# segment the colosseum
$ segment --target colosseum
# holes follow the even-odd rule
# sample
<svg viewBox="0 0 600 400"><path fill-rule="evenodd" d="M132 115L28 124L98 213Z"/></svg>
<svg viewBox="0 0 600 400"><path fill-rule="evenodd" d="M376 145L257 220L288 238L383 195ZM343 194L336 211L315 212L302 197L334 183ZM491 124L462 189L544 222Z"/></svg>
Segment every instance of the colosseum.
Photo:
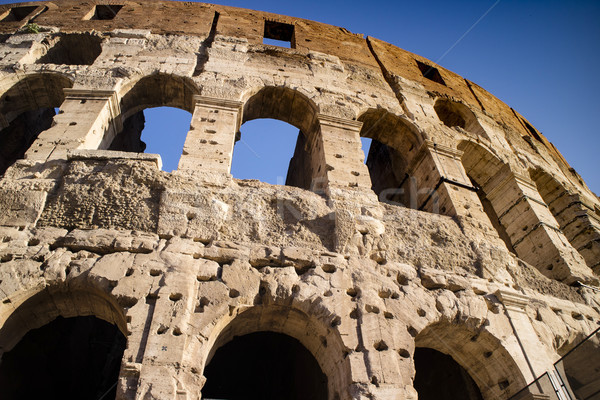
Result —
<svg viewBox="0 0 600 400"><path fill-rule="evenodd" d="M520 114L472 82L424 58L374 38L329 25L276 14L194 2L107 0L52 0L0 6L0 391L2 399L294 399L292 400L600 399L600 294L600 201L548 140ZM278 119L296 127L299 134L284 186L233 178L230 172L233 149L244 122L264 118ZM143 153L144 109L165 106L186 110L193 115L177 170L162 171L160 155ZM366 163L360 138L372 139ZM287 47L264 44L264 38L287 42Z"/></svg>

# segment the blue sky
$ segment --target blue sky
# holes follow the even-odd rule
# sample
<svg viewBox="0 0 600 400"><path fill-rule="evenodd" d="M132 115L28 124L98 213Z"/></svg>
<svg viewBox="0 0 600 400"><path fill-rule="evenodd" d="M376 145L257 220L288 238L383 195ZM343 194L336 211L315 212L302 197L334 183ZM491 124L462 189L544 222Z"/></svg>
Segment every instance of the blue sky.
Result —
<svg viewBox="0 0 600 400"><path fill-rule="evenodd" d="M442 1L432 0L427 2L371 0L367 2L328 1L222 0L220 4L290 15L344 27L353 32L372 36L430 59L480 85L521 113L555 145L595 192L600 195L599 157L600 137L596 119L600 113L600 82L595 73L600 62L600 2L582 0L570 2L549 0L539 1ZM237 178L254 178L277 183L277 176L284 176L298 131L275 121L266 126L257 120L242 125L242 140L236 145L232 172ZM181 131L181 145L191 116L183 111L187 118L176 118L184 127L176 127L172 115L164 128L152 120L156 118L165 120L164 116L155 117L149 111L147 126L154 126L158 130ZM168 152L160 142L157 146L165 162L164 170L170 170L169 158L178 159L182 148ZM151 133L145 131L142 139L150 144L147 151L153 152ZM168 135L170 144L175 142L174 135ZM0 0L1 5L14 2Z"/></svg>

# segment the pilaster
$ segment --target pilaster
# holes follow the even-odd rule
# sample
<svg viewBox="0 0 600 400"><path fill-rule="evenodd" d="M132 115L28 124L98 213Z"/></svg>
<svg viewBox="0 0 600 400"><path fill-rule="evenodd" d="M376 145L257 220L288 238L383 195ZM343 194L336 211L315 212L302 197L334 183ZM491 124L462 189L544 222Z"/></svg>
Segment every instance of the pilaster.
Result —
<svg viewBox="0 0 600 400"><path fill-rule="evenodd" d="M114 138L122 129L122 123L119 105L116 92L111 90L77 89L64 88L65 99L60 108L59 114L54 117L55 125L40 134L25 155L25 159L43 160L65 158L68 150L83 149L103 149L108 147Z"/></svg>
<svg viewBox="0 0 600 400"><path fill-rule="evenodd" d="M187 136L178 166L179 170L230 174L235 137L241 126L242 102L197 95L194 96L195 104L190 130Z"/></svg>

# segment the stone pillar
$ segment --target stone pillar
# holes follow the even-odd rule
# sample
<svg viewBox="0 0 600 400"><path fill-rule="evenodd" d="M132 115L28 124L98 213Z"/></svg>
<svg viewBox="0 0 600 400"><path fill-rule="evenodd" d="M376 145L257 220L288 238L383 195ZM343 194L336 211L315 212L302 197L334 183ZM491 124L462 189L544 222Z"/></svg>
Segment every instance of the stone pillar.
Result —
<svg viewBox="0 0 600 400"><path fill-rule="evenodd" d="M44 161L51 159L65 158L68 150L81 149L104 149L108 147L114 138L122 129L122 123L119 105L115 91L109 90L97 90L64 88L65 99L60 108L59 114L54 117L55 125L41 133L26 153L24 158Z"/></svg>
<svg viewBox="0 0 600 400"><path fill-rule="evenodd" d="M310 150L312 160L311 167L313 180L322 180L325 186L350 187L356 187L370 190L371 184L368 169L364 163L364 155L361 148L360 133L362 122L318 114L320 124L319 131L311 137Z"/></svg>
<svg viewBox="0 0 600 400"><path fill-rule="evenodd" d="M184 256L170 253L170 261L176 263L177 268L166 272L164 279L164 285L158 290L152 313L148 337L139 371L139 380L136 398L148 398L175 399L197 399L201 386L201 376L193 372L189 362L189 356L186 350L191 341L195 341L196 332L190 322L197 300L198 283L197 278L200 263L191 261L192 256Z"/></svg>
<svg viewBox="0 0 600 400"><path fill-rule="evenodd" d="M565 237L547 206L541 198L534 183L527 178L511 171L508 165L504 165L499 172L485 183L484 190L507 233L518 256L535 267L546 276L562 281L568 284L578 280L584 282L597 282L581 255L571 245Z"/></svg>
<svg viewBox="0 0 600 400"><path fill-rule="evenodd" d="M593 202L578 194L570 194L566 191L562 191L558 193L553 193L551 198L547 200L548 205L552 211L563 232L571 244L583 257L588 265L595 273L600 275L600 216L595 212Z"/></svg>
<svg viewBox="0 0 600 400"><path fill-rule="evenodd" d="M475 190L468 178L461 161L462 152L452 148L434 143L427 139L422 145L408 169L409 178L404 182L403 188L408 195L411 208L452 216L465 215L465 210L480 205L470 212L479 212L475 217L484 217L485 215L481 206Z"/></svg>
<svg viewBox="0 0 600 400"><path fill-rule="evenodd" d="M540 341L526 312L526 305L530 302L530 298L512 290L499 289L495 294L503 304L505 309L505 313L510 322L517 342L511 352L515 361L519 367L528 385L547 371L552 371L554 367L554 359L547 349ZM543 397L531 397L534 398L545 398Z"/></svg>
<svg viewBox="0 0 600 400"><path fill-rule="evenodd" d="M187 136L179 163L178 168L180 170L229 174L231 167L232 157L236 134L240 129L243 103L236 101L194 95L195 105L190 130Z"/></svg>

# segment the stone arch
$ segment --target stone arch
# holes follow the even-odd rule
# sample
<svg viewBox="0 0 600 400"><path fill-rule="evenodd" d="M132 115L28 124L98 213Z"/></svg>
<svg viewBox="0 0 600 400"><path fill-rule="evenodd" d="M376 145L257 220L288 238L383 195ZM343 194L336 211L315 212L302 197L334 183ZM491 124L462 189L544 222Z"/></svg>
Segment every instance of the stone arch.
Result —
<svg viewBox="0 0 600 400"><path fill-rule="evenodd" d="M130 82L123 87L119 92L122 127L115 137L104 141L110 150L134 152L143 152L147 146L141 139L142 132L146 126L145 121L144 110L157 107L171 107L186 111L193 115L195 104L194 96L199 94L200 90L190 78L166 73L155 73Z"/></svg>
<svg viewBox="0 0 600 400"><path fill-rule="evenodd" d="M65 98L64 89L73 87L73 79L60 73L36 73L30 74L15 82L0 96L0 174L3 174L5 170L17 160L23 158L25 153L41 132L51 127L55 113L54 109L60 107Z"/></svg>
<svg viewBox="0 0 600 400"><path fill-rule="evenodd" d="M434 109L440 120L448 127L459 127L476 136L481 136L489 139L488 135L478 121L476 116L471 109L462 103L443 98L439 98L435 100Z"/></svg>
<svg viewBox="0 0 600 400"><path fill-rule="evenodd" d="M509 251L515 253L511 239L504 226L500 221L497 209L488 197L488 193L489 189L494 187L493 178L501 174L508 166L491 152L481 145L470 141L464 141L458 144L458 149L462 151L462 155L461 160L468 177L471 181L472 185L477 189L477 194L482 204L483 208L491 223L506 246Z"/></svg>
<svg viewBox="0 0 600 400"><path fill-rule="evenodd" d="M47 287L33 293L25 293L11 297L12 309L0 314L1 325L0 330L0 352L8 351L30 330L35 329L47 324L58 317L68 318L80 316L94 316L117 326L125 336L127 332L127 325L124 312L115 299L95 287L85 287L71 288L67 286L58 286L56 287Z"/></svg>
<svg viewBox="0 0 600 400"><path fill-rule="evenodd" d="M449 356L464 369L476 384L484 399L506 399L526 385L526 381L517 364L501 340L487 330L470 328L466 325L443 321L438 321L427 326L415 336L415 347L432 349Z"/></svg>
<svg viewBox="0 0 600 400"><path fill-rule="evenodd" d="M141 77L137 80L131 81L119 91L121 114L124 120L136 113L148 108L164 106L178 108L193 113L194 109L194 95L198 95L200 91L191 78L172 74L160 73L156 73L151 75Z"/></svg>
<svg viewBox="0 0 600 400"><path fill-rule="evenodd" d="M372 188L381 200L390 200L409 205L407 179L411 165L423 142L423 138L417 128L407 120L384 109L369 109L358 117L358 121L363 123L359 136L373 139L366 162L371 178Z"/></svg>
<svg viewBox="0 0 600 400"><path fill-rule="evenodd" d="M592 204L588 204L575 190L570 190L554 176L540 168L529 169L529 175L535 183L539 193L570 243L584 258L588 266L593 269L596 274L600 274L600 225Z"/></svg>
<svg viewBox="0 0 600 400"><path fill-rule="evenodd" d="M127 345L126 319L122 310L110 296L95 288L60 286L43 288L19 304L2 323L0 330L0 357L3 361L0 371L0 389L7 398L38 397L45 395L52 397L62 397L71 390L86 396L96 397L115 392L124 352ZM43 374L43 385L28 385L30 374ZM10 300L18 299L18 295Z"/></svg>
<svg viewBox="0 0 600 400"><path fill-rule="evenodd" d="M297 90L285 87L265 86L250 95L244 103L241 124L256 119L269 118L285 122L299 129L298 135L293 156L290 161L286 181L286 185L294 186L306 189L310 189L322 166L319 154L319 148L316 135L319 130L319 110L317 105L304 94Z"/></svg>
<svg viewBox="0 0 600 400"><path fill-rule="evenodd" d="M345 356L347 351L338 332L328 326L318 318L312 317L300 310L287 305L266 305L256 306L246 309L242 309L232 317L228 316L220 320L212 331L205 347L206 351L202 358L203 369L207 366L218 349L229 342L234 338L257 332L273 332L283 334L299 341L312 355L327 378L328 398L332 399L349 397L346 392L351 384L350 368L349 361Z"/></svg>
<svg viewBox="0 0 600 400"><path fill-rule="evenodd" d="M69 88L73 87L73 78L64 74L53 72L29 73L11 85L0 97L0 113L8 123L24 112L41 108L56 108L60 106L65 99L64 88Z"/></svg>
<svg viewBox="0 0 600 400"><path fill-rule="evenodd" d="M306 135L312 135L318 128L318 107L313 101L299 91L285 87L265 86L247 99L244 103L242 123L255 119L262 118L270 118L280 120L290 124L296 127Z"/></svg>

